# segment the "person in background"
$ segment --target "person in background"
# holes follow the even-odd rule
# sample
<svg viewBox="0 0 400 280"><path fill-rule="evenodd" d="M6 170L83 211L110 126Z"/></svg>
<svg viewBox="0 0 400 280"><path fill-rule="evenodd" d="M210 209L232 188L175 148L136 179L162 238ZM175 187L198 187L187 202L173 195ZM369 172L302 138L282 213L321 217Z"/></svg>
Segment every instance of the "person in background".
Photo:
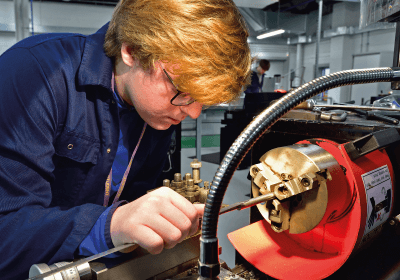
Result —
<svg viewBox="0 0 400 280"><path fill-rule="evenodd" d="M14 45L0 56L0 183L0 279L26 279L31 265L39 263L51 264L92 255L126 243L135 243L154 254L173 247L198 230L199 218L203 213L205 205L193 205L180 195L165 187L146 193L156 187L155 182L162 170L175 126L188 116L194 119L200 115L203 105L211 105L238 99L242 88L250 82L251 55L247 42L248 32L243 19L232 0L121 0L116 7L110 22L91 35L69 34L43 34L30 37ZM109 257L118 257L123 253L116 253Z"/></svg>
<svg viewBox="0 0 400 280"><path fill-rule="evenodd" d="M262 92L262 90L264 79L265 72L269 70L270 66L270 62L268 60L262 59L260 59L258 67L257 65L256 71L252 71L251 80L251 84L246 88L245 93L257 93Z"/></svg>

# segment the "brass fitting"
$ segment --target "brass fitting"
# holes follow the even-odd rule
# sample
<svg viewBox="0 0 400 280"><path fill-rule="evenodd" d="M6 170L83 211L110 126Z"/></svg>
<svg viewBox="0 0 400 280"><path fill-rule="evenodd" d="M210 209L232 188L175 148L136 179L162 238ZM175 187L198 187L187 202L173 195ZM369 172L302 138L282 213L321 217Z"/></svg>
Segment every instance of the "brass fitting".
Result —
<svg viewBox="0 0 400 280"><path fill-rule="evenodd" d="M194 184L198 184L197 185L202 182L202 179L200 179L200 168L202 167L202 163L195 158L190 164L190 165L192 169Z"/></svg>
<svg viewBox="0 0 400 280"><path fill-rule="evenodd" d="M168 179L164 179L163 182L163 186L168 187L172 189L173 189L170 183L170 180Z"/></svg>
<svg viewBox="0 0 400 280"><path fill-rule="evenodd" d="M183 183L183 188L186 192L187 185L187 181L190 179L192 179L192 175L190 173L186 173L184 176Z"/></svg>
<svg viewBox="0 0 400 280"><path fill-rule="evenodd" d="M174 176L174 180L172 182L172 186L171 188L175 190L177 193L182 194L184 193L183 183L182 178L180 173L175 173Z"/></svg>
<svg viewBox="0 0 400 280"><path fill-rule="evenodd" d="M193 179L187 179L187 184L186 191L190 193L191 192L195 192L196 190L196 188L195 188Z"/></svg>
<svg viewBox="0 0 400 280"><path fill-rule="evenodd" d="M196 190L195 188L193 179L187 179L187 185L185 197L192 203L196 201L195 194Z"/></svg>
<svg viewBox="0 0 400 280"><path fill-rule="evenodd" d="M176 182L180 182L182 180L181 175L180 173L175 173L174 176L174 181Z"/></svg>

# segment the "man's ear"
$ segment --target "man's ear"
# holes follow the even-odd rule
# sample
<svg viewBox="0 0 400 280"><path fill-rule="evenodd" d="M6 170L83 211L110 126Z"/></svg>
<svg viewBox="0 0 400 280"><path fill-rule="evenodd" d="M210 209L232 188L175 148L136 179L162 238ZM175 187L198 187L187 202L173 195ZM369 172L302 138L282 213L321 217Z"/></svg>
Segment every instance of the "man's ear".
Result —
<svg viewBox="0 0 400 280"><path fill-rule="evenodd" d="M127 45L129 44L123 43L122 42L121 51L121 57L123 61L127 66L132 67L134 64L135 60L132 56L133 50L132 48Z"/></svg>

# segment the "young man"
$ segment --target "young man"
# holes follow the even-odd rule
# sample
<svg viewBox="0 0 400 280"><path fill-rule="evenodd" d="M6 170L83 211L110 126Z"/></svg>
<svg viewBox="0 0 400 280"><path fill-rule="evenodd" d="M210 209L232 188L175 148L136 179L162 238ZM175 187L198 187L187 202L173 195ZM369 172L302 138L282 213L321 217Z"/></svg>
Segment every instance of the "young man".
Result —
<svg viewBox="0 0 400 280"><path fill-rule="evenodd" d="M257 65L256 71L253 71L251 77L251 84L246 88L245 93L255 93L262 92L262 89L264 80L264 76L265 72L269 70L270 66L270 62L268 60L262 59L260 59L258 67Z"/></svg>
<svg viewBox="0 0 400 280"><path fill-rule="evenodd" d="M47 34L30 37L16 44L0 57L0 85L1 91L0 122L0 274L2 279L26 279L32 263L53 263L91 255L125 243L137 243L151 253L159 253L165 248L171 248L196 231L204 206L193 205L166 187L146 194L147 190L155 188L155 180L162 170L174 127L186 117L197 118L203 106L234 100L249 80L251 59L247 40L248 34L242 18L232 0L122 0L116 7L111 22L92 35L66 34Z"/></svg>

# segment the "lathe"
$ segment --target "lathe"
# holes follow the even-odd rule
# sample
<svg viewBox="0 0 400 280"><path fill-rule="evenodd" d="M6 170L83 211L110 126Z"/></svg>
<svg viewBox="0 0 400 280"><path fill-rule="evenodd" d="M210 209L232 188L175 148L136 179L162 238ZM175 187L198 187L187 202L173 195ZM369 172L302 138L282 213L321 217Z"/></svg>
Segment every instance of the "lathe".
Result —
<svg viewBox="0 0 400 280"><path fill-rule="evenodd" d="M225 157L233 157L232 149L240 150L245 145L250 146L253 161L250 170L252 198L256 198L269 193L268 199L251 208L250 225L229 234L228 237L237 250L236 267L230 268L217 258L221 249L212 238L210 243L203 237L207 226L215 222L205 215L202 226L203 232L189 238L172 249L163 251L160 255L150 255L140 247L120 258L109 260L102 258L74 265L67 262L52 265L40 264L32 266L30 277L34 279L180 279L214 278L233 279L325 279L366 279L360 276L365 273L375 279L396 279L400 274L400 242L395 233L399 226L399 216L396 174L400 174L400 137L397 126L378 121L371 121L349 114L345 121L327 121L285 117L278 117L275 124L256 136L239 136ZM194 203L206 203L208 213L218 216L222 203L214 211L212 199L218 199L216 182L225 182L221 179L203 183L205 187L199 188L201 162L194 160L191 164L193 172L183 177L177 173L172 180L164 180L164 185L170 187ZM250 123L243 133L250 128L259 129L265 113L275 112L277 105L288 103L290 93L268 108ZM398 79L398 69L383 68L376 71L390 73ZM216 174L221 174L224 168L229 170L229 163L225 158ZM50 276L40 278L40 273L46 273L54 269L61 270ZM369 262L359 263L359 259L366 256L378 265L373 266ZM252 138L257 138L252 144L242 144ZM71 265L66 271L62 269L62 265ZM236 156L236 165L240 164L240 156ZM210 251L214 259L208 260Z"/></svg>
<svg viewBox="0 0 400 280"><path fill-rule="evenodd" d="M202 225L202 231L158 255L151 255L139 247L120 258L109 260L100 258L111 251L92 258L50 265L38 264L32 266L29 279L61 280L130 279L298 279L400 279L400 177L400 139L398 121L392 123L362 118L351 113L333 118L321 118L321 114L310 114L295 107L322 92L340 86L377 82L392 82L392 89L400 89L400 26L397 25L393 67L341 71L311 81L288 93L253 118L226 153L211 183L204 183L205 188L199 188L200 176L198 171L201 162L192 163L193 173L183 177L177 174L164 183L194 203L201 202L206 204ZM234 172L249 151L252 158L249 187L253 198L268 197L250 209L250 224L227 235L236 250L236 267L228 267L219 257L221 250L218 243L217 228L224 195ZM397 21L400 13L394 9L385 19ZM134 249L132 243L116 249Z"/></svg>

